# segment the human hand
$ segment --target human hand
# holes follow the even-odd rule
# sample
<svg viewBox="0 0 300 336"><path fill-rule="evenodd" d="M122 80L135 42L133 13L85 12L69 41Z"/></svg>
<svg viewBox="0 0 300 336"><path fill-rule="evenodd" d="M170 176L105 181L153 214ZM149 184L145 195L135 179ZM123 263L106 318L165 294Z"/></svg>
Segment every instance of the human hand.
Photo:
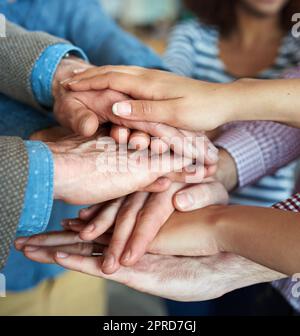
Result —
<svg viewBox="0 0 300 336"><path fill-rule="evenodd" d="M148 152L129 152L117 147L111 138L101 136L95 136L88 139L78 136L73 135L57 142L53 142L46 143L52 152L54 159L54 198L62 200L72 204L94 204L124 196L143 189L154 182L159 178L174 170L180 170L184 164L190 164L187 159L183 163L182 158L175 155L170 157L169 155L153 155L149 157Z"/></svg>
<svg viewBox="0 0 300 336"><path fill-rule="evenodd" d="M174 212L171 210L172 206L170 204L167 215L169 220L161 221L154 228L146 227L147 222L143 222L136 228L134 233L132 234L133 229L131 225L129 234L125 225L130 219L118 229L117 236L115 233L116 227L107 226L102 235L95 235L95 239L91 239L91 233L79 231L84 227L82 222L74 222L68 228L73 230L73 235L67 231L65 235L60 232L38 235L28 239L26 245L33 246L48 247L55 246L58 251L80 254L80 251L75 252L75 245L81 241L81 249L85 244L84 255L87 256L92 255L95 248L98 244L107 246L115 242L114 250L110 247L105 250L105 260L110 261L113 256L114 261L110 265L103 263L102 270L106 273L113 273L121 266L113 253L118 253L121 247L125 246L129 235L131 234L130 240L136 237L135 245L135 249L131 249L130 259L121 259L122 266L133 266L146 252L154 254L166 255L189 256L207 256L216 254L222 252L222 241L219 235L219 225L222 220L223 207L219 206L213 206L193 212L185 213ZM120 200L115 207L105 208L100 217L106 220L104 226L108 223L107 219L111 218L109 212L114 212L120 203ZM134 209L130 209L135 216L138 206ZM144 226L147 232L140 230ZM143 251L140 256L136 253ZM146 208L146 212L150 217L150 212L149 214ZM125 237L121 236L123 231ZM152 218L148 223L152 223ZM99 251L100 246L96 248ZM155 235L151 233L155 231ZM164 225L159 224L163 222Z"/></svg>
<svg viewBox="0 0 300 336"><path fill-rule="evenodd" d="M52 250L41 249L34 252L26 252L25 255L35 261L47 263L55 263L67 269L118 282L134 289L147 293L169 299L186 302L191 301L204 301L214 299L236 289L264 282L269 282L280 279L286 276L241 257L233 254L222 253L211 257L185 257L165 256L146 254L134 267L125 267L121 266L119 270L113 274L108 275L101 271L101 259L88 256L70 255Z"/></svg>
<svg viewBox="0 0 300 336"><path fill-rule="evenodd" d="M34 141L51 142L55 142L60 140L72 134L73 133L69 130L60 126L57 126L53 127L41 130L34 133L30 136L30 140Z"/></svg>
<svg viewBox="0 0 300 336"><path fill-rule="evenodd" d="M230 154L225 150L221 148L219 158L218 165L215 172L211 177L205 179L205 183L199 183L191 185L187 185L184 189L180 190L174 197L173 203L177 210L183 212L192 211L211 205L226 205L229 201L229 197L228 192L233 190L236 186L238 182L237 168L234 160Z"/></svg>
<svg viewBox="0 0 300 336"><path fill-rule="evenodd" d="M102 90L98 91L88 90L84 92L74 92L67 90L60 83L70 72L70 68L73 69L72 73L80 71L85 68L94 68L89 65L83 65L81 60L77 65L75 61L66 59L62 62L56 73L53 86L53 95L55 100L54 109L54 115L61 125L70 129L77 134L85 136L92 136L97 130L100 125L110 122L115 125L143 132L157 138L156 143L165 143L168 147L172 147L177 154L197 159L208 165L214 165L218 160L218 151L207 138L201 133L197 133L187 136L184 131L170 126L155 122L133 121L121 119L112 113L112 107L114 103L126 100L128 100L128 96L112 90ZM66 62L72 62L71 66ZM76 66L81 68L74 70Z"/></svg>
<svg viewBox="0 0 300 336"><path fill-rule="evenodd" d="M78 219L66 220L63 222L65 229L75 230L80 233L80 238L86 241L92 241L106 232L113 227L112 237L106 253L103 269L104 273L113 273L119 268L121 264L125 266L132 266L144 255L159 231L175 210L175 207L183 207L181 193L175 194L180 190L187 188L182 192L187 192L195 197L196 201L194 205L195 209L199 209L214 204L226 204L228 200L227 192L223 186L218 182L210 178L208 178L201 184L190 187L184 183L173 183L168 190L157 194L152 194L141 192L130 195L125 199L116 200L81 210Z"/></svg>
<svg viewBox="0 0 300 336"><path fill-rule="evenodd" d="M121 199L111 201L104 204L93 206L89 208L81 210L80 214L78 219L68 220L64 221L64 228L78 232L80 237L84 241L91 241L108 232L112 232L110 243L105 255L105 260L103 264L103 271L108 274L116 271L122 264L126 266L133 265L146 253L147 249L161 228L169 218L175 209L172 202L173 195L185 185L178 183L173 183L169 189L163 192L150 194L145 192L138 192Z"/></svg>
<svg viewBox="0 0 300 336"><path fill-rule="evenodd" d="M114 104L113 111L116 115L127 120L159 122L183 129L198 131L210 131L230 121L231 115L236 108L235 105L237 99L235 91L233 89L235 84L220 84L204 82L175 75L167 72L137 67L111 66L90 69L73 77L73 78L65 82L64 86L74 91L81 91L111 89L121 92L128 95L133 98L123 102Z"/></svg>

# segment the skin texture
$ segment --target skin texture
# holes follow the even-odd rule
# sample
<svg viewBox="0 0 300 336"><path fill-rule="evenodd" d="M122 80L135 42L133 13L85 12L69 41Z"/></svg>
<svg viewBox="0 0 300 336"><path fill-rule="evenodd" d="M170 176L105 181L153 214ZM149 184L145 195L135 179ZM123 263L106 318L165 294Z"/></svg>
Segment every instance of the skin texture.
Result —
<svg viewBox="0 0 300 336"><path fill-rule="evenodd" d="M174 143L174 139L176 139L176 145L173 150L178 154L193 158L197 158L207 165L215 165L218 160L218 151L208 139L200 132L196 133L192 132L186 133L185 131L160 123L139 122L120 119L113 114L111 110L114 103L126 100L129 97L113 90L102 90L98 91L88 90L84 92L74 92L66 90L64 86L60 84L66 78L77 69L97 69L75 59L67 60L62 61L56 72L53 83L53 94L55 102L54 107L54 114L59 123L77 134L87 137L94 135L98 128L103 124L110 123L119 126L124 130L125 134L124 139L120 142L125 142L130 135L123 129L132 129L140 133L134 132L130 140L133 146L142 132L161 139L167 148ZM204 145L199 147L194 143L199 136L203 139ZM145 148L145 144L135 144ZM111 135L115 135L114 128Z"/></svg>
<svg viewBox="0 0 300 336"><path fill-rule="evenodd" d="M118 271L111 275L104 274L101 269L102 259L93 257L85 257L83 251L85 245L79 244L77 250L78 254L80 250L83 255L68 255L64 253L58 253L56 248L50 249L42 248L36 251L26 251L25 255L31 259L36 261L50 263L54 262L68 269L115 281L140 291L166 298L179 301L203 301L217 298L233 290L255 284L285 278L282 274L271 270L236 255L223 253L210 257L182 257L155 255L147 254L133 267L121 267Z"/></svg>
<svg viewBox="0 0 300 336"><path fill-rule="evenodd" d="M154 240L147 245L147 252L158 254L189 256L209 256L224 252L237 254L287 275L298 273L300 268L299 259L300 258L298 244L300 236L299 226L295 225L299 220L299 213L290 212L274 209L270 209L240 206L212 206L195 212L183 213L174 213L167 222L159 231ZM73 245L66 239L69 238L68 233L56 233L49 241L52 245ZM104 235L97 238L93 242L108 245L111 241L111 232L107 231ZM25 245L35 245L35 241L39 242L39 238L28 239ZM91 248L86 250L89 256L92 252L93 244L86 243ZM50 234L44 234L42 241L47 246L45 240ZM70 251L64 249L63 252L75 253L74 249ZM78 234L74 234L73 238L77 238ZM268 236L268 244L264 243ZM126 266L133 266L129 262ZM107 264L102 266L107 269ZM289 245L289 249L284 248Z"/></svg>
<svg viewBox="0 0 300 336"><path fill-rule="evenodd" d="M268 120L281 122L296 127L300 126L298 115L300 104L299 100L300 80L296 79L284 80L258 80L244 79L228 84L222 84L208 83L178 76L162 71L133 67L107 66L88 70L63 85L75 91L114 89L127 94L137 99L115 104L113 108L114 114L127 120L158 122L186 129L208 131L216 128L227 122L247 120ZM196 109L199 113L195 114Z"/></svg>
<svg viewBox="0 0 300 336"><path fill-rule="evenodd" d="M224 176L230 174L230 166L227 165L228 157L221 152L218 169L223 174L218 177L224 179L224 182L220 182L215 178L207 178L200 184L173 183L170 187L169 183L172 176L161 178L150 186L146 187L144 191L138 192L123 198L97 205L81 210L78 219L65 220L63 223L65 229L73 228L81 231L80 235L83 240L92 241L101 235L114 226L113 236L108 249L103 267L104 272L109 274L114 272L122 265L127 266L135 264L146 252L148 246L154 239L157 233L166 222L176 209L185 212L202 208L212 204L227 204L228 200L228 194L222 183L229 180ZM44 141L51 139L55 141L59 140L62 134L66 133L63 129L55 128L54 129L43 131L33 135L34 138ZM149 194L154 191L157 194ZM189 202L188 206L186 203L187 199Z"/></svg>
<svg viewBox="0 0 300 336"><path fill-rule="evenodd" d="M108 146L113 139L99 135L89 138L84 138L76 135L72 135L57 142L50 142L46 143L52 152L54 160L54 198L59 199L72 204L90 204L102 202L130 194L135 191L142 190L147 186L153 183L159 178L174 170L180 170L184 163L181 157L175 156L172 157L170 162L168 155L154 155L149 159L148 154L143 152L139 154L135 152L119 152L118 145L112 149ZM116 168L113 172L111 169L111 160L115 160L116 154L119 154ZM188 160L185 160L186 165L190 164ZM157 169L154 170L152 165L156 165Z"/></svg>
<svg viewBox="0 0 300 336"><path fill-rule="evenodd" d="M96 239L103 234L109 229L113 227L113 232L108 249L105 254L105 261L102 268L105 273L109 274L114 272L119 268L121 264L125 266L131 266L138 262L151 246L159 231L164 229L168 220L175 211L174 200L177 191L186 186L185 184L177 183L173 183L171 187L166 191L155 194L151 194L143 192L133 194L124 199L107 203L101 206L89 208L81 211L79 218L74 220L65 220L64 225L65 229L72 229L79 230L81 238L86 241L91 241ZM204 183L191 188L189 192L196 198L201 191L205 197L194 206L199 209L211 204L227 204L228 200L228 195L222 184L212 179L208 179Z"/></svg>
<svg viewBox="0 0 300 336"><path fill-rule="evenodd" d="M121 105L114 105L113 113L127 120L142 120L147 121L160 119L162 123L189 130L201 130L205 131L212 130L226 122L223 103L217 96L222 97L227 94L227 89L230 85L207 83L187 78L177 76L173 74L162 71L154 70L149 70L137 67L110 66L91 69L79 75L75 75L72 80L66 82L62 85L74 91L100 90L108 88L125 93L135 99L144 99L140 101L131 100L126 102ZM215 119L205 113L205 112L214 110L220 117ZM128 115L127 107L131 107L132 113ZM200 112L197 114L193 113L196 111Z"/></svg>

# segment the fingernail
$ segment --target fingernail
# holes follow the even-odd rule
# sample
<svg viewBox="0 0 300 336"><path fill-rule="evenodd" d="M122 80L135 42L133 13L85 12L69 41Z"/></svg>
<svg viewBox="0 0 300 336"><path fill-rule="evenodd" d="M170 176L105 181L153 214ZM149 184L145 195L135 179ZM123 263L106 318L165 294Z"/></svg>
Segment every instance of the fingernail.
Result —
<svg viewBox="0 0 300 336"><path fill-rule="evenodd" d="M124 103L117 103L113 105L112 110L113 114L117 115L118 116L127 116L131 115L132 111L132 108L130 103L122 102Z"/></svg>
<svg viewBox="0 0 300 336"><path fill-rule="evenodd" d="M69 255L69 254L62 252L57 252L56 254L57 258L61 259L65 259L70 256Z"/></svg>
<svg viewBox="0 0 300 336"><path fill-rule="evenodd" d="M170 181L168 180L170 179L163 177L161 179L160 177L157 181L157 182L159 185L163 186Z"/></svg>
<svg viewBox="0 0 300 336"><path fill-rule="evenodd" d="M115 261L115 259L113 255L112 254L108 254L107 256L106 254L102 267L108 269L113 268Z"/></svg>
<svg viewBox="0 0 300 336"><path fill-rule="evenodd" d="M24 251L29 252L34 252L40 249L40 247L32 246L26 246L24 250Z"/></svg>
<svg viewBox="0 0 300 336"><path fill-rule="evenodd" d="M176 195L176 202L181 209L187 209L193 206L194 204L194 200L191 194L184 192L185 193L180 193Z"/></svg>
<svg viewBox="0 0 300 336"><path fill-rule="evenodd" d="M122 262L127 263L130 261L132 255L131 250L128 250L124 255L122 258Z"/></svg>
<svg viewBox="0 0 300 336"><path fill-rule="evenodd" d="M60 82L61 85L62 83L62 85L72 80L73 79L70 78L66 79Z"/></svg>
<svg viewBox="0 0 300 336"><path fill-rule="evenodd" d="M95 226L93 223L92 225L90 225L83 229L85 230L81 231L85 233L90 233L94 231L96 227Z"/></svg>
<svg viewBox="0 0 300 336"><path fill-rule="evenodd" d="M70 225L70 221L68 220L62 220L61 225L61 226L66 227Z"/></svg>
<svg viewBox="0 0 300 336"><path fill-rule="evenodd" d="M68 223L70 226L77 226L81 224L82 223L78 223L80 222L76 220L69 220Z"/></svg>
<svg viewBox="0 0 300 336"><path fill-rule="evenodd" d="M208 157L213 161L217 161L219 157L219 151L214 145L210 144L208 146Z"/></svg>
<svg viewBox="0 0 300 336"><path fill-rule="evenodd" d="M80 214L86 214L84 213L88 212L89 208L84 208L80 210Z"/></svg>
<svg viewBox="0 0 300 336"><path fill-rule="evenodd" d="M75 74L79 74L83 73L88 69L81 68L79 69L77 69L73 70L74 75Z"/></svg>
<svg viewBox="0 0 300 336"><path fill-rule="evenodd" d="M16 247L19 249L21 249L26 243L29 239L30 238L26 238L22 237L23 238L18 238L15 242Z"/></svg>
<svg viewBox="0 0 300 336"><path fill-rule="evenodd" d="M80 81L71 81L67 84L70 86L71 86L79 82Z"/></svg>

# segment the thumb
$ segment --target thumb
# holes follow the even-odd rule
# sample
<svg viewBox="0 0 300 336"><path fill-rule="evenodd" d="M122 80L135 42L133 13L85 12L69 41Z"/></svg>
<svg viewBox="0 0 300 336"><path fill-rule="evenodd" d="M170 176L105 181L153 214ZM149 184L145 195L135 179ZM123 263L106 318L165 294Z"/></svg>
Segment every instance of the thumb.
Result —
<svg viewBox="0 0 300 336"><path fill-rule="evenodd" d="M155 122L167 124L171 126L178 127L182 128L182 124L178 116L180 115L179 110L179 102L175 100L155 101L139 100L134 100L130 101L126 101L115 103L112 108L113 114L119 117L130 120Z"/></svg>
<svg viewBox="0 0 300 336"><path fill-rule="evenodd" d="M77 101L70 101L64 108L62 113L57 114L57 118L59 122L63 125L67 127L77 134L85 137L89 137L95 134L99 126L98 116L92 111L88 109L85 105Z"/></svg>
<svg viewBox="0 0 300 336"><path fill-rule="evenodd" d="M177 193L174 197L173 201L175 208L179 211L184 212L191 211L204 208L205 207L213 205L219 205L228 204L229 197L227 192L224 186L219 182L213 182L209 183L198 184L187 188Z"/></svg>

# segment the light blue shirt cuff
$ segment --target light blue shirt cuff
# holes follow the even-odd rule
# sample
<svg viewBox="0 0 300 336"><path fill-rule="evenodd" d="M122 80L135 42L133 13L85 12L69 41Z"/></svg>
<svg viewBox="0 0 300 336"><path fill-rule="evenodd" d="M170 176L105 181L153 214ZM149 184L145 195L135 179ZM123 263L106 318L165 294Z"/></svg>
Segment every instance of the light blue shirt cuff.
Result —
<svg viewBox="0 0 300 336"><path fill-rule="evenodd" d="M86 55L81 49L76 47L69 44L58 44L47 47L39 58L34 65L31 77L31 81L32 89L36 99L40 105L47 107L53 106L52 85L53 80L57 67L66 54L72 54L85 60L88 60Z"/></svg>
<svg viewBox="0 0 300 336"><path fill-rule="evenodd" d="M25 194L23 210L21 215L17 232L17 236L26 236L42 232L46 229L49 221L53 203L53 186L54 166L52 154L48 147L44 143L36 141L25 141L25 145L27 149L29 161L29 170L27 186Z"/></svg>

